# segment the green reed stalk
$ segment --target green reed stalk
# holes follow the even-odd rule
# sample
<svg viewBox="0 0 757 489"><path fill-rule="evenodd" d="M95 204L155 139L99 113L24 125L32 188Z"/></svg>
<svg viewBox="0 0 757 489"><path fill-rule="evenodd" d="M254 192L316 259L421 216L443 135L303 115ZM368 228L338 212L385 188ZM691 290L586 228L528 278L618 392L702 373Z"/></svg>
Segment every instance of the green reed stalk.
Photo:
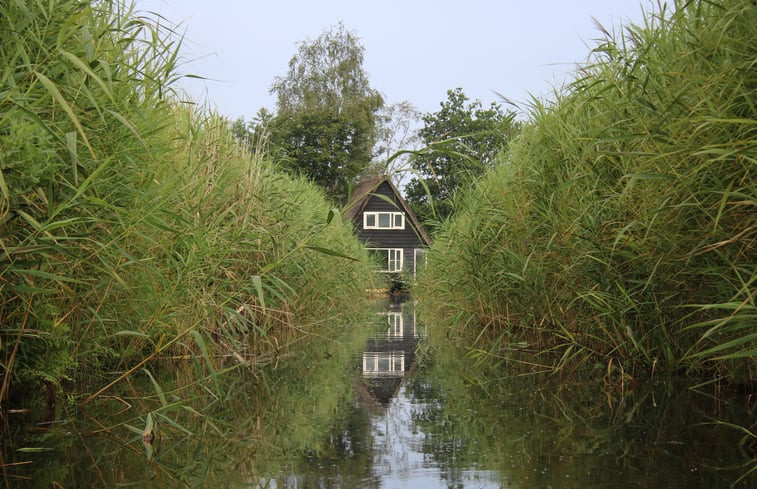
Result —
<svg viewBox="0 0 757 489"><path fill-rule="evenodd" d="M2 378L0 402L37 396L40 383L59 388L65 379L75 392L85 380L93 386L84 403L159 357L190 355L215 378L230 362L253 367L276 360L303 335L316 334L324 318L338 316L362 289L369 276L363 249L347 227L333 219L325 197L309 183L285 177L272 164L234 143L227 120L201 107L188 108L171 88L179 76L181 38L123 2L88 2L61 0L47 3L3 2L0 6L0 59L5 68L0 75L0 361Z"/></svg>
<svg viewBox="0 0 757 489"><path fill-rule="evenodd" d="M606 365L619 365L635 375L684 369L692 373L712 372L739 381L755 380L755 239L757 228L754 187L757 157L754 93L754 70L757 11L749 1L728 2L678 2L673 11L646 13L644 25L627 27L601 41L574 80L550 102L533 100L531 120L494 170L459 201L455 218L447 224L429 254L429 269L421 287L421 301L433 308L471 315L466 327L479 343L489 330L497 345L525 341L531 349L542 351L561 367L588 359Z"/></svg>

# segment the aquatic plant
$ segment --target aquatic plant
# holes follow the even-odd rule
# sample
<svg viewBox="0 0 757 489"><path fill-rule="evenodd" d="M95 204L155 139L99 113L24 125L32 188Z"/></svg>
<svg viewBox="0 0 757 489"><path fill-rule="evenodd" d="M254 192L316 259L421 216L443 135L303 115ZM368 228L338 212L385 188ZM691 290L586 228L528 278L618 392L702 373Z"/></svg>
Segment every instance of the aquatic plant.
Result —
<svg viewBox="0 0 757 489"><path fill-rule="evenodd" d="M757 345L755 296L757 220L755 190L757 151L755 97L757 14L753 2L741 0L726 2L675 2L675 10L646 13L644 26L630 25L605 35L572 83L556 94L553 102L533 100L531 119L494 169L457 202L457 211L428 253L429 268L418 289L422 306L457 318L456 329L480 348L499 354L510 351L540 353L537 363L556 368L599 365L633 377L676 371L749 382L757 379Z"/></svg>
<svg viewBox="0 0 757 489"><path fill-rule="evenodd" d="M269 161L235 144L227 120L183 98L173 86L179 75L182 39L163 23L135 11L132 5L118 1L91 2L60 0L52 2L0 2L0 199L0 402L6 405L48 395L52 403L61 387L84 405L122 381L142 372L154 360L172 358L176 365L188 361L198 365L193 378L212 382L233 366L253 369L277 361L294 341L315 331L356 302L370 273L364 251L319 190L304 181L283 176Z"/></svg>

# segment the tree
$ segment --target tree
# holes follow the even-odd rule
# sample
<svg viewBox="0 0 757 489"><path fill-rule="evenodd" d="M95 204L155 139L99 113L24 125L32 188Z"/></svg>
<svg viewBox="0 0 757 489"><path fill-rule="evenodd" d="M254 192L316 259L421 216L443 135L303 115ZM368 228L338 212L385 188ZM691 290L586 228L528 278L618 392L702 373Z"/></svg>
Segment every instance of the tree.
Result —
<svg viewBox="0 0 757 489"><path fill-rule="evenodd" d="M479 100L469 102L461 88L447 91L447 100L441 103L441 108L438 112L425 114L422 118L424 125L419 131L419 136L426 147L414 153L411 164L418 175L405 186L406 200L422 221L443 220L452 213L452 199L455 192L492 166L497 155L512 137L517 127L513 112L504 111L499 104L493 103L486 109Z"/></svg>
<svg viewBox="0 0 757 489"><path fill-rule="evenodd" d="M261 108L252 120L247 121L241 116L231 123L231 132L238 142L254 150L263 150L266 145L266 138L268 134L268 126L273 118L273 114L265 108Z"/></svg>
<svg viewBox="0 0 757 489"><path fill-rule="evenodd" d="M342 200L346 195L348 187L370 162L376 137L376 113L383 105L383 97L371 87L363 67L364 49L354 33L348 32L341 22L311 42L303 41L290 61L287 76L275 78L271 91L277 98L277 113L268 126L270 144L280 151L284 168L293 173L303 174L322 186L331 197Z"/></svg>
<svg viewBox="0 0 757 489"><path fill-rule="evenodd" d="M416 127L421 115L409 101L403 101L383 107L377 114L377 141L374 150L374 160L369 171L375 174L381 174L392 175L395 182L402 181L410 169L409 158L410 154L404 151L416 149L419 139ZM398 155L399 150L404 152Z"/></svg>

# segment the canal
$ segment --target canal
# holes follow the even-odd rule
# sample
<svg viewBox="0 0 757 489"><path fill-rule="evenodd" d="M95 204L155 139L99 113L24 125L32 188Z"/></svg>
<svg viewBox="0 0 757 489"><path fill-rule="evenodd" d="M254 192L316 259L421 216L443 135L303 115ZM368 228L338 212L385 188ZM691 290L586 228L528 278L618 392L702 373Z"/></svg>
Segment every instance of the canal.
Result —
<svg viewBox="0 0 757 489"><path fill-rule="evenodd" d="M231 392L209 384L197 387L195 399L170 395L169 387L149 399L124 391L103 400L88 413L64 406L55 419L35 420L8 413L0 460L5 487L136 487L343 488L675 488L756 487L754 438L738 428L754 424L755 400L745 396L713 396L711 388L690 389L676 379L659 379L641 386L615 386L600 372L569 376L509 374L501 367L429 330L430 326L418 320L413 302L385 302L373 306L359 325L342 328L344 337L320 339L297 349L286 362L242 379ZM146 378L167 380L156 373Z"/></svg>
<svg viewBox="0 0 757 489"><path fill-rule="evenodd" d="M388 304L386 310L378 313L379 323L358 360L353 362L358 377L354 405L333 426L328 439L336 451L325 454L311 453L285 473L274 478L272 488L338 487L343 488L667 488L755 487L755 477L743 476L755 464L754 455L743 443L743 433L723 423L744 426L754 422L754 400L739 398L719 399L684 386L684 382L672 379L621 391L615 386L606 386L603 373L568 379L542 375L506 375L497 367L485 368L486 361L449 342L443 334L429 340L427 326L419 323L412 303Z"/></svg>

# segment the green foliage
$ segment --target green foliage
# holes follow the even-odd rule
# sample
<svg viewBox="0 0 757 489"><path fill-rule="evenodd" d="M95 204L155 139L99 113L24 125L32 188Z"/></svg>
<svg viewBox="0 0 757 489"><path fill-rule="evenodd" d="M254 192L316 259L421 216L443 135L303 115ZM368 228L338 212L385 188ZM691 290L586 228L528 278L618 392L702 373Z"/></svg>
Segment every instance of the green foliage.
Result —
<svg viewBox="0 0 757 489"><path fill-rule="evenodd" d="M637 375L668 371L712 372L737 381L755 380L755 230L755 171L757 159L755 137L754 70L757 11L750 1L678 3L676 12L648 14L645 26L628 26L619 39L608 38L595 49L593 59L553 105L534 101L533 118L495 168L462 201L459 212L438 237L429 255L429 272L424 281L421 303L468 319L465 327L482 344L525 344L544 353L541 362L554 366L579 365L590 360L619 365Z"/></svg>
<svg viewBox="0 0 757 489"><path fill-rule="evenodd" d="M271 147L281 159L282 167L292 174L305 176L323 188L328 195L338 202L345 200L349 186L367 165L370 160L373 135L372 120L354 120L351 115L321 108L287 114L278 114L269 127L270 132L269 141Z"/></svg>
<svg viewBox="0 0 757 489"><path fill-rule="evenodd" d="M53 382L69 377L77 360L79 326L98 321L98 294L120 279L114 266L129 259L126 249L118 247L114 238L129 240L128 211L141 184L152 179L148 141L153 133L142 115L152 114L151 124L157 128L165 122L159 111L165 107L162 96L173 71L171 60L157 62L168 47L145 42L155 30L138 18L130 19L131 10L107 3L92 7L86 2L62 1L49 4L10 2L0 5L1 58L4 69L0 91L0 198L0 270L2 333L3 388L0 392L1 401L11 388L11 371L17 378L16 384L42 379Z"/></svg>
<svg viewBox="0 0 757 489"><path fill-rule="evenodd" d="M310 42L303 41L289 63L289 71L285 77L277 77L270 90L277 95L277 113L268 127L270 145L282 160L284 168L291 173L304 175L322 187L330 197L340 200L346 199L348 186L370 162L376 137L376 113L384 104L380 94L371 88L363 67L364 48L360 44L358 38L340 23Z"/></svg>
<svg viewBox="0 0 757 489"><path fill-rule="evenodd" d="M496 156L505 148L517 129L513 113L504 111L496 102L484 109L480 101L469 102L461 88L447 91L447 100L441 103L441 109L435 113L430 113L423 116L424 127L420 129L418 134L426 148L416 153L410 162L417 175L406 186L407 201L422 221L443 220L452 213L455 193L491 168Z"/></svg>
<svg viewBox="0 0 757 489"><path fill-rule="evenodd" d="M267 129L274 115L264 108L261 108L256 115L250 122L241 117L235 120L231 125L231 131L238 143L243 145L254 151L257 150L264 150L267 146Z"/></svg>
<svg viewBox="0 0 757 489"><path fill-rule="evenodd" d="M0 65L5 67L0 75L0 329L1 402L5 402L24 385L31 390L41 380L56 385L67 378L74 393L87 383L93 390L85 403L161 356L198 353L214 375L224 369L212 367L216 357L237 359L236 365L255 367L275 360L297 339L312 332L324 317L342 312L341 305L354 300L369 274L363 249L343 223L328 218L332 211L323 193L306 182L280 174L269 163L236 143L229 122L200 108L188 109L172 93L180 39L120 2L0 2ZM103 386L103 376L122 371L113 381Z"/></svg>

